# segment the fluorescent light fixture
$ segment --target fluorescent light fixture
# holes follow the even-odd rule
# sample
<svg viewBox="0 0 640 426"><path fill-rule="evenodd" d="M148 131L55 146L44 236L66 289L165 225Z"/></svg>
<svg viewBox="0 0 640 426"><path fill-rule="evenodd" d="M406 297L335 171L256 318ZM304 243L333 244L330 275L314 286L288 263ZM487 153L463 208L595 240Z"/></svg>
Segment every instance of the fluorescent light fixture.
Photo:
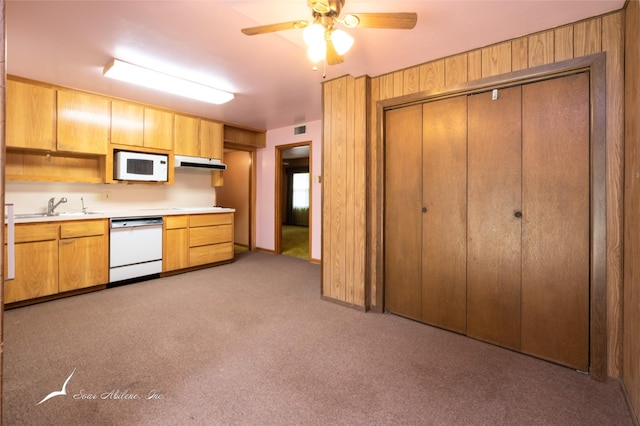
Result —
<svg viewBox="0 0 640 426"><path fill-rule="evenodd" d="M116 59L114 59L104 67L103 76L123 81L149 88L170 93L213 104L222 104L230 101L234 98L234 94L197 83L172 76L156 71L127 63Z"/></svg>

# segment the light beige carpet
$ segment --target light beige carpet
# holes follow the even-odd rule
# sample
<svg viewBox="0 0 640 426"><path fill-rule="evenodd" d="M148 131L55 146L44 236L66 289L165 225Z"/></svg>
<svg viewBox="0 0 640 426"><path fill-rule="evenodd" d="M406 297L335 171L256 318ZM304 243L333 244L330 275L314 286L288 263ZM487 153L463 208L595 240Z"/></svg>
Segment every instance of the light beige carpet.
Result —
<svg viewBox="0 0 640 426"><path fill-rule="evenodd" d="M5 312L4 402L3 425L512 425L633 425L618 382L599 383L569 369L388 314L365 313L320 299L320 266L294 257L251 252L238 255L234 263L204 270L124 286ZM66 379L66 393L37 404L50 393L61 390Z"/></svg>

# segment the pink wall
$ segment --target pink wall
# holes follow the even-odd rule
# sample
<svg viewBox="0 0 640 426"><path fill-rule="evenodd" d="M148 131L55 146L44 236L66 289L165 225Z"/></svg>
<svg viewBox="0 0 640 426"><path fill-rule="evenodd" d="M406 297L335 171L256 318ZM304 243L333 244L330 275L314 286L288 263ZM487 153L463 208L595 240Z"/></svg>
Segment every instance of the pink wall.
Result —
<svg viewBox="0 0 640 426"><path fill-rule="evenodd" d="M322 120L310 122L306 124L306 133L301 135L294 135L294 126L267 131L266 140L266 147L257 151L257 192L256 215L256 244L257 248L268 250L275 250L275 146L311 141L310 172L312 177L311 198L311 212L310 225L312 230L311 253L312 260L321 260L321 185L317 180L321 173L321 140Z"/></svg>

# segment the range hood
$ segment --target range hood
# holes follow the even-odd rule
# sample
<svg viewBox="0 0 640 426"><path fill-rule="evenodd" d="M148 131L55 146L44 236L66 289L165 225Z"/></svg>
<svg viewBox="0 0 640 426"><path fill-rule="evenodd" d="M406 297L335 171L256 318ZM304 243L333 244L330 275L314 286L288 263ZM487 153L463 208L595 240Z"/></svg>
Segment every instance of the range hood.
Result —
<svg viewBox="0 0 640 426"><path fill-rule="evenodd" d="M174 155L174 166L177 168L181 167L196 168L214 170L226 170L227 166L218 159L213 159L197 157L186 156L178 155Z"/></svg>

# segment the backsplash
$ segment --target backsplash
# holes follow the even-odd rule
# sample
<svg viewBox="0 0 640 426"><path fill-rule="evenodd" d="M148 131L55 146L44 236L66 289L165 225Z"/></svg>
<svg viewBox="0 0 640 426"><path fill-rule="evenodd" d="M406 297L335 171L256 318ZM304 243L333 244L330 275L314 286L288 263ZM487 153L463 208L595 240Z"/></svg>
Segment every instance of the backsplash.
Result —
<svg viewBox="0 0 640 426"><path fill-rule="evenodd" d="M51 197L55 197L57 202L61 197L66 197L68 201L58 206L57 211L80 211L82 207L81 197L87 210L98 211L184 207L203 207L215 205L215 188L211 187L211 178L209 173L204 173L199 170L175 169L175 181L174 185L120 184L102 184L55 182L23 182L7 181L5 191L5 202L14 204L15 213L25 213L46 212L47 202Z"/></svg>

